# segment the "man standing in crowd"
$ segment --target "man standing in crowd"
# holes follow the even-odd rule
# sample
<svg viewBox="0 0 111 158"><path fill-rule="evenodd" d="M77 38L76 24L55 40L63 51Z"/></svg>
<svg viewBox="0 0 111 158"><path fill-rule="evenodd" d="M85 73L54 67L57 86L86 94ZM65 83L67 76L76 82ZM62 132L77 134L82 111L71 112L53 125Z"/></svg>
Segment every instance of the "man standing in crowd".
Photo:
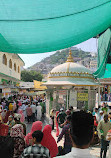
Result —
<svg viewBox="0 0 111 158"><path fill-rule="evenodd" d="M30 121L31 123L32 115L32 108L30 107L30 103L26 109L27 117L28 124Z"/></svg>
<svg viewBox="0 0 111 158"><path fill-rule="evenodd" d="M22 110L23 110L24 117L25 117L25 113L26 107L25 102L23 102L21 107L19 108Z"/></svg>
<svg viewBox="0 0 111 158"><path fill-rule="evenodd" d="M57 116L57 121L59 125L59 130L61 133L62 129L61 124L63 124L65 120L66 115L67 116L63 109L64 108L61 108L59 114Z"/></svg>
<svg viewBox="0 0 111 158"><path fill-rule="evenodd" d="M35 102L32 102L31 106L32 110L32 121L35 122L35 118L36 108Z"/></svg>
<svg viewBox="0 0 111 158"><path fill-rule="evenodd" d="M97 119L98 123L104 119L104 112L101 110L100 110L98 115L96 119Z"/></svg>
<svg viewBox="0 0 111 158"><path fill-rule="evenodd" d="M97 128L99 137L101 140L101 145L100 158L106 158L107 148L109 144L109 143L106 139L107 132L111 129L111 124L108 119L108 115L106 113L104 116L104 120L100 121Z"/></svg>
<svg viewBox="0 0 111 158"><path fill-rule="evenodd" d="M82 111L76 111L72 113L71 122L71 132L70 130L72 141L72 147L73 145L71 152L65 155L60 156L60 158L92 158L92 156L90 154L90 150L88 149L92 140L93 136L94 119L93 118L92 114L86 112L81 110Z"/></svg>
<svg viewBox="0 0 111 158"><path fill-rule="evenodd" d="M42 108L39 102L37 108L36 106L37 112L37 120L41 120L42 114Z"/></svg>
<svg viewBox="0 0 111 158"><path fill-rule="evenodd" d="M34 145L32 146L28 146L30 147L25 148L21 156L21 158L30 158L28 157L33 158L37 157L40 158L49 158L49 151L45 146L44 148L41 144L41 142L43 138L43 132L38 130L32 133L33 141Z"/></svg>
<svg viewBox="0 0 111 158"><path fill-rule="evenodd" d="M64 135L64 150L66 155L67 153L71 152L72 144L69 132L70 126L71 116L70 115L66 117L66 123L68 124L64 125L64 126L61 133L60 134L58 138L57 143L63 138Z"/></svg>

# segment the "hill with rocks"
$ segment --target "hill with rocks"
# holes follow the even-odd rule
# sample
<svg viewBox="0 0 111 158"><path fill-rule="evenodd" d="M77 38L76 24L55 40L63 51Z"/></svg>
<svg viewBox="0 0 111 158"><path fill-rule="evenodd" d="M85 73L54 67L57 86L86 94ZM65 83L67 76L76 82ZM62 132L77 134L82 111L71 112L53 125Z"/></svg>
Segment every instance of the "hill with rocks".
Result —
<svg viewBox="0 0 111 158"><path fill-rule="evenodd" d="M69 53L69 49L65 49L63 50L57 51L52 55L51 55L48 57L47 57L39 62L28 68L26 69L30 70L33 70L41 72L43 74L47 74L56 66L65 62L67 59ZM91 52L86 52L82 50L75 47L71 47L72 55L74 59L74 62L79 62L85 59L85 58L89 58L91 59L92 57Z"/></svg>

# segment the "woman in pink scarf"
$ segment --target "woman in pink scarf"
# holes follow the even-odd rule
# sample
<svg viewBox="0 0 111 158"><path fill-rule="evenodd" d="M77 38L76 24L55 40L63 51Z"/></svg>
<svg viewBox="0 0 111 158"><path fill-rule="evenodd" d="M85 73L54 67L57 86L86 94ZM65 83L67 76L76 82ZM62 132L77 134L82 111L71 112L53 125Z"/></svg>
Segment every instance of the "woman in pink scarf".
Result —
<svg viewBox="0 0 111 158"><path fill-rule="evenodd" d="M23 110L19 109L18 113L21 115L20 122L22 122L23 123L25 119L24 117Z"/></svg>
<svg viewBox="0 0 111 158"><path fill-rule="evenodd" d="M51 133L52 129L50 125L46 125L43 130L43 135L44 133L43 138L41 142L41 145L49 149L50 154L51 158L56 157L58 153L58 149L57 144Z"/></svg>
<svg viewBox="0 0 111 158"><path fill-rule="evenodd" d="M21 101L18 101L18 106L22 106L22 105Z"/></svg>
<svg viewBox="0 0 111 158"><path fill-rule="evenodd" d="M33 144L32 141L32 133L37 130L42 130L42 122L41 121L37 121L32 124L31 132L26 135L25 138L25 142L27 146L29 146Z"/></svg>

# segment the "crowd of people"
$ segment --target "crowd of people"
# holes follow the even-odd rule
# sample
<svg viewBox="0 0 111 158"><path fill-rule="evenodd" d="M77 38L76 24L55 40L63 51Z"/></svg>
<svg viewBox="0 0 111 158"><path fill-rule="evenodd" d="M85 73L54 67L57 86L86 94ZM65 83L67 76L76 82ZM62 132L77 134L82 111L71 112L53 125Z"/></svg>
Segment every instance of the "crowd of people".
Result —
<svg viewBox="0 0 111 158"><path fill-rule="evenodd" d="M3 98L1 99L0 108L0 149L1 157L6 158L49 158L58 157L62 158L67 158L71 157L76 158L91 158L89 147L93 140L94 136L94 129L98 134L98 139L100 140L101 144L100 158L106 158L107 150L108 145L109 147L109 158L111 158L111 142L109 146L111 138L111 108L105 102L100 106L92 111L78 110L73 110L73 106L69 107L66 111L62 108L58 111L51 109L50 116L49 120L46 125L43 124L42 119L43 117L45 120L45 115L46 111L45 102L46 98L42 96L37 96L34 98L26 96L15 95L8 98L9 99ZM29 133L27 133L27 124L32 124L32 126ZM63 147L56 144L61 141L64 137L64 142ZM57 141L53 138L52 131L53 129L56 133Z"/></svg>
<svg viewBox="0 0 111 158"><path fill-rule="evenodd" d="M6 139L5 138L6 136L8 141L9 137L13 138L14 148L14 152L12 157L17 158L20 156L26 146L26 127L27 129L26 124L27 123L29 124L34 122L34 123L42 119L40 118L45 116L45 95L40 96L36 96L36 98L20 95L13 95L6 99L7 98L2 98L0 104L0 141L3 143L2 141ZM5 154L7 154L6 152ZM7 156L8 158L8 155Z"/></svg>
<svg viewBox="0 0 111 158"><path fill-rule="evenodd" d="M6 130L6 126L10 127L5 133L1 132L0 141L0 151L2 154L4 158L8 157L9 158L47 158L51 158L60 156L65 157L77 157L77 155L87 157L91 157L90 153L87 151L93 136L93 126L94 122L93 117L90 113L83 111L77 111L73 112L73 107L71 107L65 112L61 107L60 111L56 112L56 116L54 115L55 111L51 109L50 118L51 120L52 118L52 124L48 124L43 127L43 124L41 120L35 120L32 124L31 130L27 135L25 131L26 130L24 127L25 123L20 121L21 117L23 116L18 113L13 113L15 112L11 111L11 115L9 115L8 120L6 124L1 119L1 125L0 123L1 130L2 132L2 125L4 125ZM52 129L55 125L58 130L58 138L56 143L56 141L52 135ZM64 148L61 149L61 146L58 147L57 144L62 138L64 135L65 137L64 144ZM83 152L81 155L80 152L83 148ZM54 124L55 122L55 118L56 120L56 124ZM82 133L77 131L81 131L82 129ZM2 114L1 117L2 119ZM72 120L77 120L75 121Z"/></svg>
<svg viewBox="0 0 111 158"><path fill-rule="evenodd" d="M103 102L103 104L97 108L94 108L93 113L92 113L94 117L94 126L96 131L97 131L101 146L100 154L100 158L106 158L108 146L109 146L109 154L109 158L111 158L111 144L109 145L109 143L111 139L110 134L111 136L111 107L109 106L108 106L107 102Z"/></svg>
<svg viewBox="0 0 111 158"><path fill-rule="evenodd" d="M100 96L101 101L111 101L111 93L108 94L106 90L104 94L103 92Z"/></svg>

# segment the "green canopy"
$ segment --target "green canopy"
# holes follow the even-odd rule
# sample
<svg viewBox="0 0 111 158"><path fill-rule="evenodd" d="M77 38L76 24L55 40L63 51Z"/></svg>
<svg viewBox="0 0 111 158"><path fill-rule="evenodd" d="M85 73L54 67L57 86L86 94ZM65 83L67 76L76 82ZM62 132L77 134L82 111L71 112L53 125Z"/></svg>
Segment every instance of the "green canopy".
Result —
<svg viewBox="0 0 111 158"><path fill-rule="evenodd" d="M98 68L96 72L94 74L95 77L98 78L111 78L111 28L109 28L99 37L98 42Z"/></svg>
<svg viewBox="0 0 111 158"><path fill-rule="evenodd" d="M102 78L111 78L111 64L106 64L106 67L104 75Z"/></svg>
<svg viewBox="0 0 111 158"><path fill-rule="evenodd" d="M1 0L0 3L0 51L12 53L24 53L22 54L29 53L40 53L53 51L63 49L80 43L90 38L91 38L104 31L111 26L111 0L12 0Z"/></svg>

